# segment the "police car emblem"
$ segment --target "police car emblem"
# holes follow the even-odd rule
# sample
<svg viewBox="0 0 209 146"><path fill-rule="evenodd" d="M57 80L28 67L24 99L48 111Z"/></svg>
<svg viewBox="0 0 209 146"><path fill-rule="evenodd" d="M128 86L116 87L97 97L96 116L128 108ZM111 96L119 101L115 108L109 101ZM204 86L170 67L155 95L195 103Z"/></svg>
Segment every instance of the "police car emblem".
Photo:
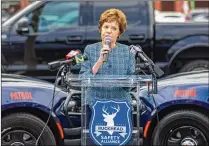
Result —
<svg viewBox="0 0 209 146"><path fill-rule="evenodd" d="M112 101L114 100L107 101L103 101L97 100L93 106L92 107L92 114L89 127L90 135L95 144L100 145L124 145L129 142L130 139L132 135L132 124L131 111L131 107L128 103L127 101Z"/></svg>

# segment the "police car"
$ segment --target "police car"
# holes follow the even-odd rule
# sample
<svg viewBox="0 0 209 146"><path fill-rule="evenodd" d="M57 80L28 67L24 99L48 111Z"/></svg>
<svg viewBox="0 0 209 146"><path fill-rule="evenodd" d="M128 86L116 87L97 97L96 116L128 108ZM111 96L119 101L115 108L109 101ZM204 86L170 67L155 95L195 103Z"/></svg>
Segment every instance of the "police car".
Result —
<svg viewBox="0 0 209 146"><path fill-rule="evenodd" d="M69 92L66 88L58 87L54 90L54 85L50 83L32 78L18 75L2 74L2 95L1 110L2 117L1 134L1 145L5 146L10 145L81 145L81 104L80 91L72 90L70 91L75 93L70 100L66 101L69 94ZM160 145L164 146L169 145L209 145L209 139L209 82L208 84L209 70L206 71L190 72L172 75L158 81L158 94L150 95L146 87L142 88L140 99L142 106L140 112L141 145ZM136 127L135 122L137 118L133 118L133 129ZM103 140L108 141L107 137L103 136ZM120 112L119 108L116 106L115 108ZM107 111L105 107L103 111ZM135 114L133 107L133 115ZM114 140L118 140L116 136ZM133 101L133 106L136 106ZM53 99L53 94L55 95ZM52 105L52 100L54 101Z"/></svg>

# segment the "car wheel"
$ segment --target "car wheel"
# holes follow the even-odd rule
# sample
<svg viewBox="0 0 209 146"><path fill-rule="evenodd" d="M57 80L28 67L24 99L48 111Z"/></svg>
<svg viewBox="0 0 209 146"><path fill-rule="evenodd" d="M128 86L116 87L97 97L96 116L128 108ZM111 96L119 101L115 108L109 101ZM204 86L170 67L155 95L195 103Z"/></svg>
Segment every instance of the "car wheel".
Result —
<svg viewBox="0 0 209 146"><path fill-rule="evenodd" d="M186 64L181 68L179 72L187 72L192 71L205 70L209 70L209 61L203 60L194 60L196 61L192 61Z"/></svg>
<svg viewBox="0 0 209 146"><path fill-rule="evenodd" d="M36 144L36 142L41 132L45 125L45 124L42 120L37 117L30 114L24 113L16 113L2 118L2 123L1 127L2 131L1 138L1 145L4 146L17 146L15 145L22 146L35 146ZM38 145L44 145L49 146L56 145L56 142L53 134L49 127L47 126L44 131L42 135L39 140Z"/></svg>
<svg viewBox="0 0 209 146"><path fill-rule="evenodd" d="M153 141L152 140L152 145L168 146L189 145L197 146L208 145L209 143L209 118L199 112L187 110L187 111L180 110L175 112L171 113L163 118L157 125L153 133L152 137Z"/></svg>

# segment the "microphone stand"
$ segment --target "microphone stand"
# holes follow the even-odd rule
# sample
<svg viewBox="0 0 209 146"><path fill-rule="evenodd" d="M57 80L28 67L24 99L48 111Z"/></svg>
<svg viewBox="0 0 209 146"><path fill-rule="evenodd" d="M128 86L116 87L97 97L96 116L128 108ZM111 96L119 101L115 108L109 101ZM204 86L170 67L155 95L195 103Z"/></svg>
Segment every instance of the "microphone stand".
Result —
<svg viewBox="0 0 209 146"><path fill-rule="evenodd" d="M147 62L145 62L145 66L149 68L149 72L150 71L152 75L152 78L153 82L152 80L153 84L152 86L153 90L153 93L156 94L157 94L158 90L157 83L157 76L154 70L154 69L153 65Z"/></svg>
<svg viewBox="0 0 209 146"><path fill-rule="evenodd" d="M139 54L140 58L145 62L145 67L148 67L150 72L151 72L153 81L152 87L153 85L153 93L156 94L157 94L158 90L157 85L157 77L159 77L163 75L164 73L160 68L156 66L150 58L142 51L141 47L137 45L138 46L132 46L136 48L135 49Z"/></svg>
<svg viewBox="0 0 209 146"><path fill-rule="evenodd" d="M66 89L65 79L66 81L66 75L70 70L70 66L68 65L64 65L63 72L62 70L61 77L61 86L65 87Z"/></svg>

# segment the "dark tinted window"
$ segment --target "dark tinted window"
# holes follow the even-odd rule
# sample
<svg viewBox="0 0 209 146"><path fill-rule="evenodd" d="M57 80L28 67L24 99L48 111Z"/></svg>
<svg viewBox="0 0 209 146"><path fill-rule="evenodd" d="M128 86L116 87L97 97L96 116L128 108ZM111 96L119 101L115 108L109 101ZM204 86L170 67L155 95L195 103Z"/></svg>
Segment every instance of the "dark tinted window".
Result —
<svg viewBox="0 0 209 146"><path fill-rule="evenodd" d="M80 13L80 2L64 1L59 1L61 2L56 1L54 2L48 2L43 5L43 6L28 14L27 14L25 18L27 18L35 33L36 32L46 32L54 30L61 27L66 27L82 25L82 22L79 15Z"/></svg>
<svg viewBox="0 0 209 146"><path fill-rule="evenodd" d="M116 8L121 10L122 11L123 11L127 18L128 23L129 27L131 25L136 25L147 24L148 22L148 6L147 2L143 1L127 1L125 2L94 2L93 7L93 24L96 25L98 24L100 16L105 10L112 8Z"/></svg>

